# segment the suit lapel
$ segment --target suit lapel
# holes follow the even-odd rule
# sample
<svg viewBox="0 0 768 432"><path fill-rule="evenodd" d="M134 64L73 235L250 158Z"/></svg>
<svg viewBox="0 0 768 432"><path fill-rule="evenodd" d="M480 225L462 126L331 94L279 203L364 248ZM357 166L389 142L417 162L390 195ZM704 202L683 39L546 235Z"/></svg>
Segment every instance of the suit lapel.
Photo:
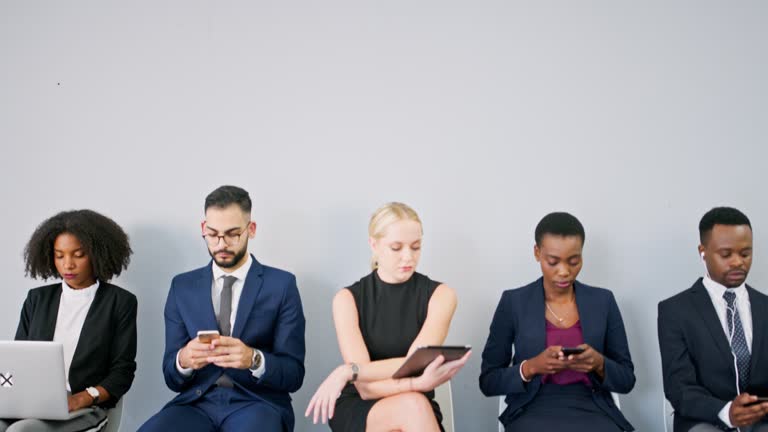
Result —
<svg viewBox="0 0 768 432"><path fill-rule="evenodd" d="M530 329L526 328L524 332L530 331L532 335L532 340L536 344L532 348L532 355L537 355L543 351L546 347L546 329L545 306L545 300L543 282L543 278L540 278L534 286L528 303L531 307L526 308L526 316L521 322L523 326L527 326L527 322L531 324Z"/></svg>
<svg viewBox="0 0 768 432"><path fill-rule="evenodd" d="M591 319L596 316L592 311L592 300L589 295L589 291L578 281L574 281L574 287L575 299L584 342L600 352L604 350L600 329L596 320Z"/></svg>
<svg viewBox="0 0 768 432"><path fill-rule="evenodd" d="M213 305L212 294L213 275L212 270L212 261L208 266L204 267L201 271L200 277L196 280L192 288L193 292L188 296L189 300L192 304L191 310L200 314L201 321L201 329L208 330L212 330L216 329L220 330L216 318Z"/></svg>
<svg viewBox="0 0 768 432"><path fill-rule="evenodd" d="M732 355L730 345L727 339L720 320L717 314L709 294L703 284L700 278L692 288L690 293L697 312L701 316L704 327L706 327L713 339L717 347L721 350L723 355L730 359Z"/></svg>
<svg viewBox="0 0 768 432"><path fill-rule="evenodd" d="M54 337L62 291L62 286L60 283L58 287L54 292L50 302L48 304L48 310L43 315L45 318L42 329L40 328L39 340L48 341L52 341Z"/></svg>
<svg viewBox="0 0 768 432"><path fill-rule="evenodd" d="M750 301L752 317L753 339L752 343L751 371L750 376L757 376L758 373L756 369L760 363L764 361L760 356L764 349L766 342L766 333L765 324L763 320L768 314L768 303L767 298L756 291L752 287L747 286ZM766 367L764 365L760 367Z"/></svg>
<svg viewBox="0 0 768 432"><path fill-rule="evenodd" d="M236 338L240 338L251 311L252 311L263 285L263 267L252 255L252 264L249 270L244 283L237 308L237 312L234 326L232 336Z"/></svg>

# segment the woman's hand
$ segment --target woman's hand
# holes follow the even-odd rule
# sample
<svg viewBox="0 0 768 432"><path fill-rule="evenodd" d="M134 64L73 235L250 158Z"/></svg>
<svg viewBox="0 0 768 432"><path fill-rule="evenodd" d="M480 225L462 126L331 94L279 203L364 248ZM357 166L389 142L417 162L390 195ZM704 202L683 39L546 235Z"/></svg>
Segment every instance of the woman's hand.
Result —
<svg viewBox="0 0 768 432"><path fill-rule="evenodd" d="M427 366L421 376L413 378L413 390L421 392L426 392L434 389L452 378L466 363L471 354L469 350L466 354L459 359L447 362L445 362L444 356L440 355Z"/></svg>
<svg viewBox="0 0 768 432"><path fill-rule="evenodd" d="M571 355L566 359L567 368L576 371L586 373L594 372L602 379L604 375L604 371L605 361L603 356L589 345L585 344L578 345L585 349L581 354Z"/></svg>
<svg viewBox="0 0 768 432"><path fill-rule="evenodd" d="M93 397L85 391L83 391L68 396L68 411L71 412L81 409L89 407L93 404Z"/></svg>
<svg viewBox="0 0 768 432"><path fill-rule="evenodd" d="M527 360L522 367L522 372L526 379L530 380L536 375L549 375L557 373L567 368L567 363L561 346L549 346L537 356Z"/></svg>
<svg viewBox="0 0 768 432"><path fill-rule="evenodd" d="M334 413L336 401L341 394L342 390L352 378L352 371L350 365L345 364L336 368L321 384L311 399L305 412L305 417L309 417L311 412L313 416L313 423L317 424L319 418L323 424L332 418Z"/></svg>

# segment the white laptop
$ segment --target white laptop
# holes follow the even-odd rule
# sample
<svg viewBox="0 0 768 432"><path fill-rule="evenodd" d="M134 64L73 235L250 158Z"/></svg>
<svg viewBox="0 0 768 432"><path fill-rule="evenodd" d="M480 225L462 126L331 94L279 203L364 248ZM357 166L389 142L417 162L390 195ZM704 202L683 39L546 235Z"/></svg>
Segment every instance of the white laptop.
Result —
<svg viewBox="0 0 768 432"><path fill-rule="evenodd" d="M91 409L80 410L70 413L68 411L66 380L63 357L63 347L61 343L36 341L0 341L0 418L15 419L32 418L50 420L66 420L80 415Z"/></svg>

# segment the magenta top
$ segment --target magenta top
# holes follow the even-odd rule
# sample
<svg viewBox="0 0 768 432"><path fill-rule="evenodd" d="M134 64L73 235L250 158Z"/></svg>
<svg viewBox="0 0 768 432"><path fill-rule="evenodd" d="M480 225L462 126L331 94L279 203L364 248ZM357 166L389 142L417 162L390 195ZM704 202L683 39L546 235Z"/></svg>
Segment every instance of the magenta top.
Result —
<svg viewBox="0 0 768 432"><path fill-rule="evenodd" d="M546 346L558 345L566 347L574 347L584 343L582 328L579 320L569 328L559 328L546 319ZM553 384L564 385L582 383L588 387L592 386L589 378L586 373L569 370L565 370L551 375L544 375L542 378L542 384Z"/></svg>

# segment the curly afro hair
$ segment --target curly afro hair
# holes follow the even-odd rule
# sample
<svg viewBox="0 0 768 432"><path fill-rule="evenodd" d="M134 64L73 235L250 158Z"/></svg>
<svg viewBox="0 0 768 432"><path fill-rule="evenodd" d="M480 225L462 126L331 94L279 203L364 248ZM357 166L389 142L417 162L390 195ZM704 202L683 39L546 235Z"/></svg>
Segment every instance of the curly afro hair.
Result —
<svg viewBox="0 0 768 432"><path fill-rule="evenodd" d="M47 279L60 277L54 262L54 242L61 233L69 233L78 238L93 267L94 276L100 281L108 281L117 276L128 266L132 252L127 235L121 227L111 219L91 210L85 209L61 212L46 220L38 226L24 249L25 273L33 278Z"/></svg>

